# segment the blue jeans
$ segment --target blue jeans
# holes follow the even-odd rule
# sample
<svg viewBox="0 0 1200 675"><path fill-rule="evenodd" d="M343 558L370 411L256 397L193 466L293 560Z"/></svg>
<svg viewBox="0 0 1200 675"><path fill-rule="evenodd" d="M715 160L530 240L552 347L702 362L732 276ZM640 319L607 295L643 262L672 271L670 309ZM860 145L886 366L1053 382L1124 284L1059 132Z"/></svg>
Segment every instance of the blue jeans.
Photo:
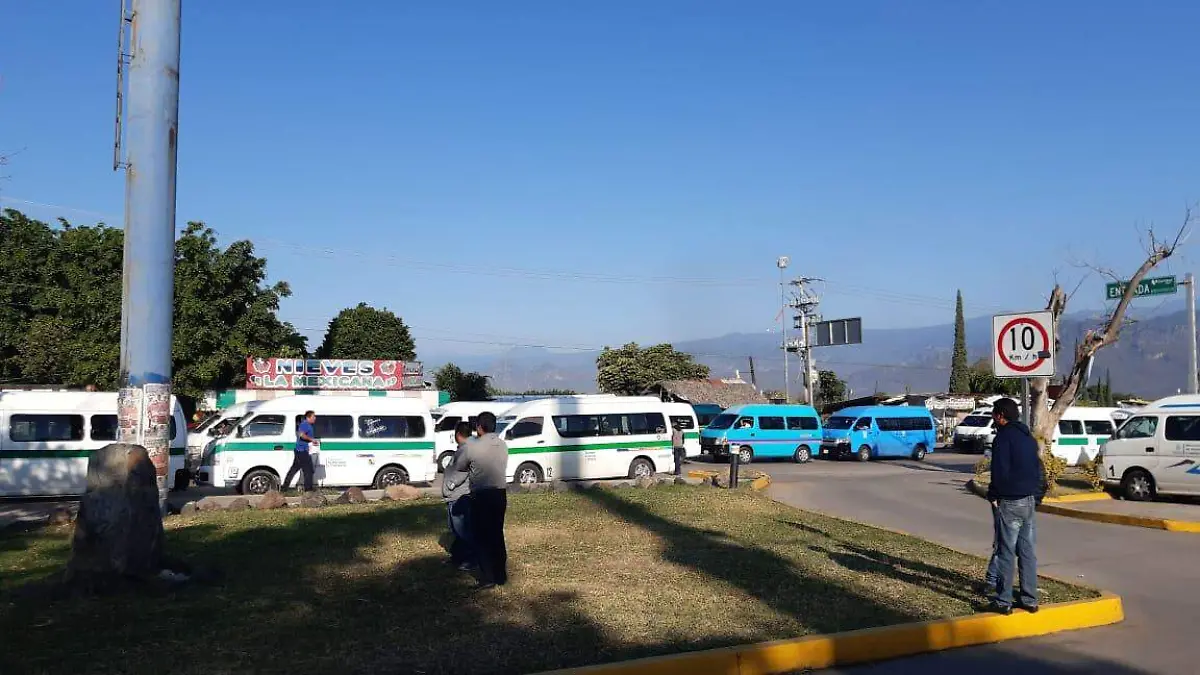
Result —
<svg viewBox="0 0 1200 675"><path fill-rule="evenodd" d="M447 504L449 527L454 536L450 551L452 560L457 564L468 563L474 563L475 554L470 542L470 526L469 522L471 504L469 495L464 495Z"/></svg>
<svg viewBox="0 0 1200 675"><path fill-rule="evenodd" d="M1000 545L1001 535L1001 524L998 507L993 506L991 510L993 523L993 547L986 573L985 574L985 584L990 594L994 594L998 593L999 564L998 553Z"/></svg>
<svg viewBox="0 0 1200 675"><path fill-rule="evenodd" d="M999 536L995 557L997 578L995 602L1002 607L1011 607L1014 602L1014 566L1019 563L1019 576L1020 580L1019 599L1022 606L1029 608L1036 607L1039 603L1035 549L1036 541L1036 528L1035 524L1036 504L1035 496L1013 500L999 500L997 510L998 532Z"/></svg>

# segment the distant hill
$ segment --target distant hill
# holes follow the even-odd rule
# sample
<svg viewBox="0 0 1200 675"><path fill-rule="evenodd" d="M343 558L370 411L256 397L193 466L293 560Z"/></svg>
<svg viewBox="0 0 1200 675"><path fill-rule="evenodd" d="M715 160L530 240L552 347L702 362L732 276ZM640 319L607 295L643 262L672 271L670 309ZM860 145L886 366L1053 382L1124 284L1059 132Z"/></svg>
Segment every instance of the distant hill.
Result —
<svg viewBox="0 0 1200 675"><path fill-rule="evenodd" d="M816 358L819 368L835 370L856 394L882 392L932 392L945 390L948 379L953 336L952 324L904 329L865 329L863 345L819 348ZM1110 370L1114 389L1153 398L1173 393L1184 387L1187 368L1186 315L1178 304L1172 308L1141 312L1140 318L1125 329L1119 343L1102 351L1093 370L1093 382ZM462 367L491 375L496 386L509 390L564 388L586 392L595 391L595 352L561 352L540 348L517 348L496 356L447 356L425 362L431 370L450 360ZM674 343L676 348L692 354L712 369L714 376L731 376L736 371L749 381L749 357L754 357L756 382L763 389L783 389L783 362L778 337L770 334L736 334ZM1059 365L1060 373L1069 367L1073 345L1088 328L1098 325L1099 312L1069 314L1061 324L1064 352ZM971 361L989 355L991 317L978 317L967 321L968 350ZM792 358L791 376L795 383L800 361Z"/></svg>

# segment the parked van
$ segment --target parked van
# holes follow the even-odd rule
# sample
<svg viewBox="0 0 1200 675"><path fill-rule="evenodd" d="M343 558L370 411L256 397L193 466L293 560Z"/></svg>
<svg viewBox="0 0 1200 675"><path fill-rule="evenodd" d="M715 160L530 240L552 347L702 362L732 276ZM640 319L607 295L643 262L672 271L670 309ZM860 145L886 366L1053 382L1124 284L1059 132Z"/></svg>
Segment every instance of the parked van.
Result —
<svg viewBox="0 0 1200 675"><path fill-rule="evenodd" d="M701 455L700 440L700 432L699 423L695 411L691 405L684 403L664 403L668 417L669 433L678 424L683 432L685 453L685 457L695 457Z"/></svg>
<svg viewBox="0 0 1200 675"><path fill-rule="evenodd" d="M185 461L185 467L192 475L199 467L206 447L210 444L234 431L238 422L260 405L263 401L248 401L232 405L211 416L202 424L188 434Z"/></svg>
<svg viewBox="0 0 1200 675"><path fill-rule="evenodd" d="M516 404L499 402L476 402L462 401L449 403L431 410L431 415L437 415L435 429L435 450L438 472L444 472L447 463L457 448L454 438L454 430L459 422L466 421L474 428L477 416L483 412L490 412L498 418Z"/></svg>
<svg viewBox="0 0 1200 675"><path fill-rule="evenodd" d="M508 410L499 422L497 431L509 448L508 480L530 485L545 480L601 479L622 477L637 478L674 470L674 461L668 424L669 406L654 397L560 397L535 400L520 404Z"/></svg>
<svg viewBox="0 0 1200 675"><path fill-rule="evenodd" d="M88 461L93 452L118 440L117 392L60 392L10 391L0 393L0 496L74 496L83 494L86 488ZM172 396L169 428L170 450L167 487L174 490L177 478L181 486L187 484L184 467L187 427L183 411L178 401Z"/></svg>
<svg viewBox="0 0 1200 675"><path fill-rule="evenodd" d="M851 456L862 462L884 457L907 457L920 461L936 447L936 423L927 408L918 406L862 406L839 410L825 424L821 450L821 457L837 459Z"/></svg>
<svg viewBox="0 0 1200 675"><path fill-rule="evenodd" d="M994 435L994 427L991 408L980 408L973 411L968 415L955 427L952 441L953 448L957 450L982 451L990 445L990 440Z"/></svg>
<svg viewBox="0 0 1200 675"><path fill-rule="evenodd" d="M236 489L240 494L262 494L278 487L292 465L297 427L305 411L313 410L317 417L313 432L318 444L312 448L316 483L324 487L368 486L378 488L413 482L431 482L436 476L432 417L426 404L417 398L337 396L290 396L264 401L237 426L235 432L218 440L206 453L197 477L198 482Z"/></svg>
<svg viewBox="0 0 1200 675"><path fill-rule="evenodd" d="M1100 469L1107 489L1120 492L1126 499L1140 501L1154 499L1157 494L1200 496L1200 395L1181 395L1164 398L1138 410L1122 424L1111 439L1102 446L1099 456Z"/></svg>
<svg viewBox="0 0 1200 675"><path fill-rule="evenodd" d="M769 458L790 458L799 463L807 463L819 449L822 436L822 427L819 415L811 405L793 405L749 404L730 408L714 419L701 434L702 452L710 453L716 459L727 458L731 452L738 452L740 463L749 463L756 459Z"/></svg>
<svg viewBox="0 0 1200 675"><path fill-rule="evenodd" d="M1116 428L1114 415L1119 415L1119 408L1105 407L1072 406L1065 411L1057 426L1051 444L1051 454L1064 460L1070 466L1082 466L1096 458L1100 450L1111 438Z"/></svg>

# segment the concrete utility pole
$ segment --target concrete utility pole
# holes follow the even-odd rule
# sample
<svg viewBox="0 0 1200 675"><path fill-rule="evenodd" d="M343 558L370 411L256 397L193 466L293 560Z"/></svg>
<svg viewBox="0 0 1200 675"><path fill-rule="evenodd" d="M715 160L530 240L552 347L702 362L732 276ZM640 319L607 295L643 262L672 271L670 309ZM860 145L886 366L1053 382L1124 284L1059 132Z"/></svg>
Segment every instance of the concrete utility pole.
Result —
<svg viewBox="0 0 1200 675"><path fill-rule="evenodd" d="M785 389L785 402L790 403L790 380L789 351L786 310L788 305L787 294L787 285L785 281L785 271L790 263L790 257L782 256L777 259L777 266L780 272L781 308L780 312L781 334L781 347L783 351L784 361Z"/></svg>
<svg viewBox="0 0 1200 675"><path fill-rule="evenodd" d="M125 98L126 187L122 318L118 407L119 426L118 441L144 446L156 470L161 504L165 509L170 438L173 295L181 17L181 0L132 0L129 14L122 5L122 36L126 21L131 24L128 56L128 92ZM121 131L118 127L118 149Z"/></svg>
<svg viewBox="0 0 1200 675"><path fill-rule="evenodd" d="M811 327L821 320L817 311L820 301L819 297L810 289L809 284L819 279L802 277L794 279L790 284L798 288L789 306L798 311L793 318L795 328L801 331L801 340L788 345L789 351L798 351L803 353L805 384L809 404L815 406L817 378L813 352L814 342Z"/></svg>
<svg viewBox="0 0 1200 675"><path fill-rule="evenodd" d="M1193 394L1200 393L1200 386L1198 368L1197 339L1196 312L1196 292L1195 279L1192 273L1187 273L1185 277L1188 329L1189 369L1188 384L1188 393Z"/></svg>

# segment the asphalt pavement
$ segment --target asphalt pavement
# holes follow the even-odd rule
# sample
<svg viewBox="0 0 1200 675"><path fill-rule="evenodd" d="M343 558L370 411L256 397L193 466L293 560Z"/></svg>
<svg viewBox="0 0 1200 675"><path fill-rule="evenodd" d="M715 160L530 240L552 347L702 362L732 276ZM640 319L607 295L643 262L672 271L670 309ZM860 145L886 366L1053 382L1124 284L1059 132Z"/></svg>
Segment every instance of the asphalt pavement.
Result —
<svg viewBox="0 0 1200 675"><path fill-rule="evenodd" d="M973 675L1028 673L1192 674L1200 671L1194 655L1194 621L1200 613L1200 535L1088 522L1039 513L1037 546L1040 572L1116 592L1123 597L1126 621L1114 626L896 660L868 666L830 670L824 672L890 674L921 672L969 672ZM956 549L985 556L991 551L992 524L988 504L965 489L978 456L937 452L923 462L900 460L867 463L816 461L801 466L788 462L755 464L773 476L769 494L787 504L917 535Z"/></svg>

